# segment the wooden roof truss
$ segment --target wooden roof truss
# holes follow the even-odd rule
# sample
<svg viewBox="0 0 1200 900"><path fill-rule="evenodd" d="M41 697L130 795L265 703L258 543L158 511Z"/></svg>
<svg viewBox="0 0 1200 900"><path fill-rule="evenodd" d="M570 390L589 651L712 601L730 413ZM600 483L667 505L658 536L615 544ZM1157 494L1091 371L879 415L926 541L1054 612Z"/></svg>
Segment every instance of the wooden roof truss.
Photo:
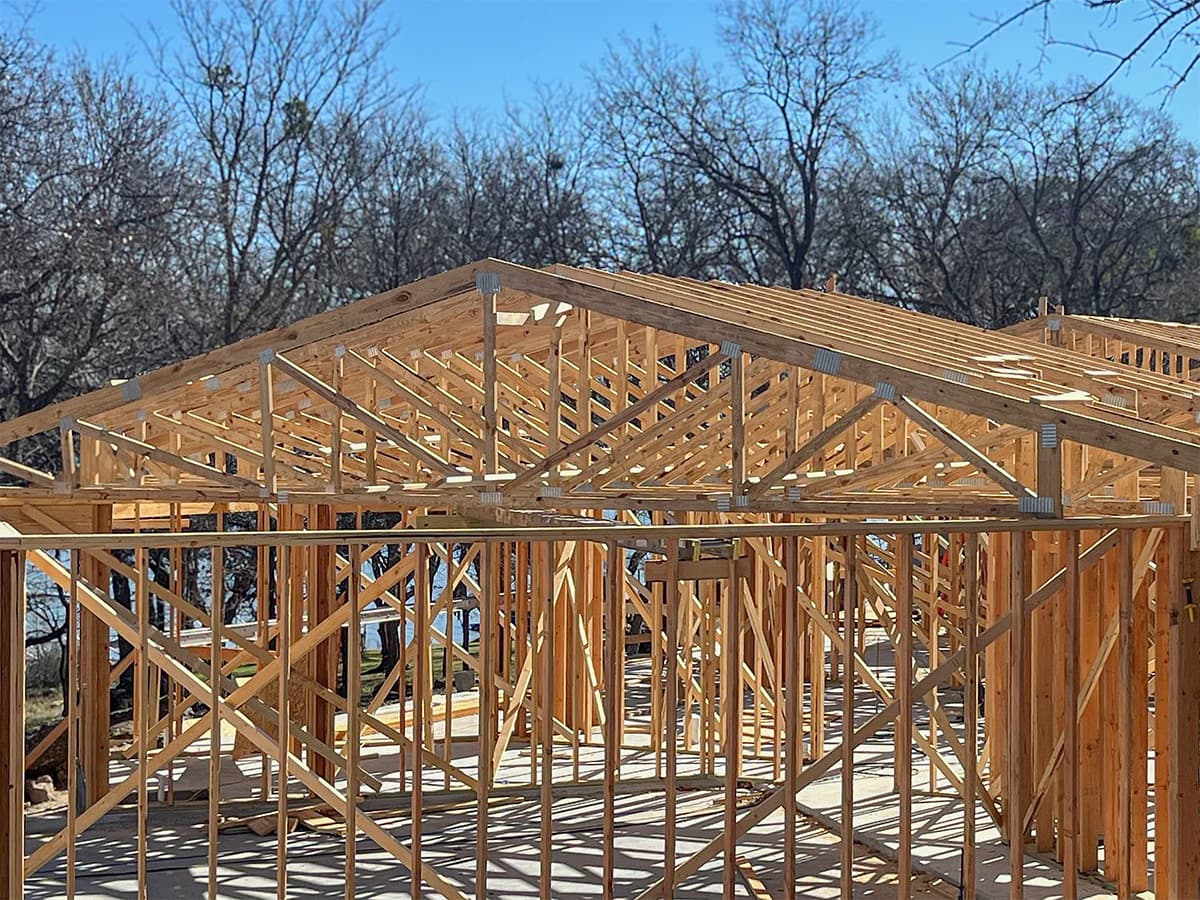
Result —
<svg viewBox="0 0 1200 900"><path fill-rule="evenodd" d="M487 259L0 424L0 444L58 427L61 437L62 471L43 474L3 459L0 468L28 483L8 494L120 500L316 502L507 510L664 509L854 516L989 516L1182 512L1200 462L1200 327L1057 315L1028 322L1011 333L990 332L845 295L560 267L538 271Z"/></svg>

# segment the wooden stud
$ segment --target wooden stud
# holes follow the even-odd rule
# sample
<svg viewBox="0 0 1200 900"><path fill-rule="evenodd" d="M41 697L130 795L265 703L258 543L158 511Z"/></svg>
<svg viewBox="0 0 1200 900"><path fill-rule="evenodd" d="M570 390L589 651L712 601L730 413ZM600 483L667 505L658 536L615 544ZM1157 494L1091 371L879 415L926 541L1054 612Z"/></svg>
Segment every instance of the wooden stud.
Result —
<svg viewBox="0 0 1200 900"><path fill-rule="evenodd" d="M1169 561L1166 584L1159 594L1159 603L1166 605L1169 634L1169 684L1170 698L1168 784L1167 801L1170 811L1170 829L1167 834L1171 864L1166 883L1166 895L1173 898L1200 896L1200 800L1200 709L1200 692L1194 672L1189 670L1200 657L1200 615L1196 607L1200 585L1200 552L1187 550L1187 535L1183 527L1172 527L1167 534Z"/></svg>
<svg viewBox="0 0 1200 900"><path fill-rule="evenodd" d="M742 739L741 633L741 578L737 564L739 552L735 541L722 597L721 671L720 676L721 720L724 727L723 751L725 772L724 819L724 896L733 896L737 877L737 790Z"/></svg>
<svg viewBox="0 0 1200 900"><path fill-rule="evenodd" d="M854 628L857 587L857 544L855 536L843 537L842 549L843 559L843 604L847 652L844 663L842 695L841 812L840 830L841 864L841 895L844 900L853 900L854 861L853 812L854 795L853 778L854 758L855 706L854 702L856 667L851 640Z"/></svg>
<svg viewBox="0 0 1200 900"><path fill-rule="evenodd" d="M210 656L210 683L211 693L209 706L212 713L212 720L210 724L208 806L209 831L208 842L208 900L216 900L218 893L218 846L219 842L221 777L221 675L223 664L222 656L225 590L224 579L224 547L213 547L211 551L211 571L212 587L210 613L211 629ZM224 530L225 520L224 507L218 507L216 513L216 528L219 533Z"/></svg>
<svg viewBox="0 0 1200 900"><path fill-rule="evenodd" d="M665 626L667 638L666 649L669 661L665 675L664 725L665 731L664 863L663 897L672 900L674 893L674 876L677 830L677 794L678 736L677 729L679 674L678 667L679 651L679 590L678 567L679 543L677 539L669 539L665 546L667 573L665 585ZM690 676L690 648L686 657Z"/></svg>
<svg viewBox="0 0 1200 900"><path fill-rule="evenodd" d="M148 729L151 712L148 695L150 675L148 638L150 629L147 551L143 548L135 552L137 575L135 603L138 617L137 640L135 651L138 655L135 688L135 706L139 712L135 728L138 747L137 823L137 871L139 900L146 900L146 884L149 804L147 787L148 765Z"/></svg>
<svg viewBox="0 0 1200 900"><path fill-rule="evenodd" d="M77 813L79 805L79 727L78 723L79 705L79 591L80 551L71 549L69 560L71 577L66 616L68 651L68 694L66 706L67 728L67 768L68 790L67 804L66 895L67 900L74 900L76 887L77 843ZM136 655L132 649L129 656Z"/></svg>
<svg viewBox="0 0 1200 900"><path fill-rule="evenodd" d="M542 658L542 677L538 699L541 711L539 734L542 754L541 765L540 873L539 891L542 900L552 900L553 828L553 795L554 733L555 615L557 598L555 588L556 560L556 544L548 541L542 548L543 558L542 592L539 601L542 607L540 617L540 654Z"/></svg>
<svg viewBox="0 0 1200 900"><path fill-rule="evenodd" d="M1129 900L1132 896L1131 886L1130 851L1132 844L1132 826L1133 732L1132 686L1133 678L1133 607L1134 599L1133 576L1133 532L1127 529L1120 533L1118 572L1118 594L1120 627L1119 648L1119 666L1117 679L1118 707L1117 760L1116 847L1120 848L1117 858L1117 884L1119 900Z"/></svg>
<svg viewBox="0 0 1200 900"><path fill-rule="evenodd" d="M615 692L620 688L616 670L619 664L618 646L624 641L621 583L623 571L622 550L616 543L609 543L606 565L604 679L605 734L604 739L604 801L602 864L602 896L608 900L614 897L615 829L615 793L621 750L618 723L620 705Z"/></svg>
<svg viewBox="0 0 1200 900"><path fill-rule="evenodd" d="M1010 565L1012 612L1012 624L1010 632L1009 671L1008 767L1006 771L1006 828L1010 849L1010 898L1019 900L1023 897L1024 837L1023 815L1025 790L1024 765L1026 731L1021 725L1026 710L1027 698L1026 666L1027 660L1027 619L1029 611L1025 606L1026 536L1024 532L1015 532L1010 537L1012 547Z"/></svg>
<svg viewBox="0 0 1200 900"><path fill-rule="evenodd" d="M785 669L786 711L784 717L786 732L786 745L784 753L784 783L790 796L795 796L796 779L803 765L802 722L804 675L801 663L801 634L799 626L799 539L794 537L782 538L785 575L783 601ZM795 802L784 805L784 896L790 900L796 897L796 828L797 812Z"/></svg>
<svg viewBox="0 0 1200 900"><path fill-rule="evenodd" d="M412 766L410 840L413 863L411 893L414 898L422 897L423 831L424 755L429 748L428 733L432 724L427 721L427 699L431 693L431 648L428 641L430 608L429 559L429 545L419 542L414 545L414 630L413 643L416 648L413 679L412 744Z"/></svg>
<svg viewBox="0 0 1200 900"><path fill-rule="evenodd" d="M24 553L10 550L0 550L0 641L7 670L0 699L0 715L4 724L5 736L0 754L0 774L3 778L3 795L0 799L5 844L3 880L0 884L0 896L5 900L20 900L24 895L25 871L24 843L25 751L25 617L26 613L25 592Z"/></svg>
<svg viewBox="0 0 1200 900"><path fill-rule="evenodd" d="M962 884L963 888L963 900L975 900L977 888L976 865L976 802L979 792L977 765L978 758L979 664L977 646L979 614L979 536L970 533L965 539L964 554L965 566L964 583L965 612L963 649L965 669L965 681L963 694L964 744L966 752L963 783L964 813Z"/></svg>
<svg viewBox="0 0 1200 900"><path fill-rule="evenodd" d="M481 590L479 608L479 668L479 760L476 825L476 898L487 897L489 801L494 774L492 759L495 744L497 704L496 689L496 652L500 642L497 630L498 614L498 550L506 548L503 544L498 548L496 543L488 542L484 548L480 586Z"/></svg>
<svg viewBox="0 0 1200 900"><path fill-rule="evenodd" d="M497 398L497 312L496 305L497 293L485 291L482 295L483 358L482 362L483 374L483 406L484 472L488 474L496 474L498 463L497 435L498 429Z"/></svg>
<svg viewBox="0 0 1200 900"><path fill-rule="evenodd" d="M361 682L362 630L359 598L362 576L362 546L354 542L349 548L350 568L346 591L346 601L349 606L350 619L346 639L345 675L347 710L346 755L347 761L346 774L347 780L345 830L345 877L344 894L345 900L354 900L356 893L357 858L360 748L362 735L361 724L362 686Z"/></svg>
<svg viewBox="0 0 1200 900"><path fill-rule="evenodd" d="M1063 780L1063 817L1061 828L1064 834L1063 849L1063 900L1076 900L1079 863L1079 721L1076 712L1079 691L1080 617L1080 576L1079 561L1080 537L1077 529L1062 533L1067 577L1065 592L1066 613L1064 619L1065 678L1063 716L1064 747Z"/></svg>
<svg viewBox="0 0 1200 900"><path fill-rule="evenodd" d="M913 699L912 694L913 650L913 537L899 534L896 545L895 562L896 625L899 642L896 652L896 685L899 713L895 727L897 747L896 771L899 806L898 816L899 836L897 874L899 899L906 900L912 896L912 768Z"/></svg>
<svg viewBox="0 0 1200 900"><path fill-rule="evenodd" d="M745 355L739 351L732 356L730 373L731 415L731 433L730 437L731 457L731 491L737 497L745 492L746 470L746 392L744 359Z"/></svg>
<svg viewBox="0 0 1200 900"><path fill-rule="evenodd" d="M291 667L291 634L292 546L284 545L280 551L277 611L277 657L278 661L277 696L278 725L277 730L277 807L276 828L277 850L276 871L278 900L287 900L287 838L289 826L288 805L291 747L291 706L290 699Z"/></svg>

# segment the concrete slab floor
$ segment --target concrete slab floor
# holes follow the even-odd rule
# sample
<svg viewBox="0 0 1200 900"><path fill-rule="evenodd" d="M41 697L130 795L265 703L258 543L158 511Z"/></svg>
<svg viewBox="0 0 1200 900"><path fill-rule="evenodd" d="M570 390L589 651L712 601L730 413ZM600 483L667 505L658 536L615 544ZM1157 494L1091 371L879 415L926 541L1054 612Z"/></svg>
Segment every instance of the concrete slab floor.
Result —
<svg viewBox="0 0 1200 900"><path fill-rule="evenodd" d="M207 736L174 769L177 806L156 803L158 779L152 779L147 895L154 899L203 897L207 886L207 814L205 801L182 802L208 783ZM854 780L856 857L854 897L893 898L896 893L897 797L892 791L893 738L887 729L857 748ZM916 793L913 810L915 897L957 898L961 856L962 802L942 778L939 793ZM817 898L840 897L840 776L837 768L801 792L797 848L798 896ZM598 791L588 796L562 796L554 802L553 880L555 897L598 896L602 869L603 804ZM498 897L538 896L540 807L536 799L507 799L494 805L489 826L489 894ZM102 818L78 842L77 897L98 899L136 896L136 810L127 805ZM616 807L616 896L630 898L660 878L663 862L663 794L646 791L618 796ZM276 839L236 828L220 834L220 897L247 900L276 897ZM469 895L473 892L476 822L473 802L448 808L427 809L423 817L425 859ZM288 895L294 897L341 897L344 889L344 837L299 829L288 836ZM722 831L723 791L706 789L680 792L677 861L682 861ZM737 850L772 897L782 897L783 815L778 810L740 841ZM357 843L357 897L410 897L408 870L367 838ZM983 900L1008 897L1008 849L981 804L976 810L978 895ZM256 797L261 775L257 756L242 760L222 759L222 801L247 801ZM601 749L558 745L555 751L555 780L603 778ZM1061 868L1027 855L1025 896L1031 900L1060 897ZM400 792L399 759L394 747L365 747L363 767L382 779L384 792ZM677 889L680 898L722 896L722 861L720 855ZM61 856L29 880L25 896L34 900L63 896L66 860ZM529 783L529 748L513 745L495 779L500 786ZM41 810L27 818L27 852L64 825L63 810ZM633 722L648 718L644 670L635 661L630 669L628 714ZM623 753L623 778L654 777L654 753L630 748ZM840 740L840 685L831 681L826 694L827 750ZM408 842L408 810L370 813L402 841ZM874 713L880 701L861 684L856 690L856 718L861 723ZM472 741L454 741L454 764L473 774L477 765ZM889 644L865 657L885 683L891 682ZM1080 897L1105 898L1116 895L1100 882L1080 879ZM747 778L772 779L771 760L746 760ZM955 723L961 718L961 697L946 691L943 703ZM914 785L927 785L927 765L914 749ZM695 756L680 754L680 776L699 774ZM434 793L445 786L442 774L426 772L425 790ZM113 761L114 782L131 770L129 761ZM458 719L456 732L474 733L473 718ZM232 747L232 730L223 729L226 752ZM439 749L445 735L438 724ZM924 722L923 706L914 716ZM945 757L954 758L943 740Z"/></svg>

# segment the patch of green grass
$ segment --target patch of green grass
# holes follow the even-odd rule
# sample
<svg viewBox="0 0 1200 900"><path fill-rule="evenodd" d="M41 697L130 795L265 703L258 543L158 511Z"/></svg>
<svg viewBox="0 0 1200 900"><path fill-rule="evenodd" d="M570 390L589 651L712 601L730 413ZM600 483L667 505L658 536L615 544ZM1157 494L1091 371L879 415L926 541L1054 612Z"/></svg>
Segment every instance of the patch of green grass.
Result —
<svg viewBox="0 0 1200 900"><path fill-rule="evenodd" d="M40 691L27 694L25 702L25 723L26 733L49 724L57 723L61 718L63 701L61 694L57 691Z"/></svg>

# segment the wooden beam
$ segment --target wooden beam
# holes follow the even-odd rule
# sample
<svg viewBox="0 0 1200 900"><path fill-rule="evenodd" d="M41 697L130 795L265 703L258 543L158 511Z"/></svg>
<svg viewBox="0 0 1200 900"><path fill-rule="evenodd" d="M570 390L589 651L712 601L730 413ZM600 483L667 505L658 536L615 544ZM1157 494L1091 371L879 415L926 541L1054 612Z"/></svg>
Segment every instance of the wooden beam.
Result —
<svg viewBox="0 0 1200 900"><path fill-rule="evenodd" d="M899 640L896 652L895 676L899 713L895 731L897 744L896 777L899 800L899 838L897 872L899 900L910 900L912 893L912 744L913 720L912 677L913 665L913 536L899 534L897 541L895 577L896 623ZM974 748L967 746L968 753Z"/></svg>
<svg viewBox="0 0 1200 900"><path fill-rule="evenodd" d="M1080 615L1080 540L1078 531L1063 532L1061 542L1065 552L1064 565L1066 570L1064 630L1063 636L1065 677L1062 712L1063 718L1064 752L1062 816L1062 828L1063 900L1077 900L1080 850L1079 805L1079 717L1077 712L1079 691Z"/></svg>
<svg viewBox="0 0 1200 900"><path fill-rule="evenodd" d="M968 442L949 429L907 396L898 396L894 404L909 418L916 422L949 448L959 453L969 462L1011 494L1019 498L1036 496L1035 492L1023 485L1011 475Z"/></svg>
<svg viewBox="0 0 1200 900"><path fill-rule="evenodd" d="M49 488L53 488L55 483L53 475L0 455L0 472L25 480L32 485Z"/></svg>
<svg viewBox="0 0 1200 900"><path fill-rule="evenodd" d="M24 553L9 550L0 552L0 646L4 651L4 664L8 672L0 682L0 720L3 724L3 739L0 743L0 824L5 842L3 870L0 874L0 900L20 900L24 895L24 853L25 745L25 600Z"/></svg>
<svg viewBox="0 0 1200 900"><path fill-rule="evenodd" d="M823 429L799 447L749 490L752 499L761 498L768 490L827 445L831 440L850 427L882 402L881 398L873 394L858 402L844 415Z"/></svg>
<svg viewBox="0 0 1200 900"><path fill-rule="evenodd" d="M506 489L515 489L546 473L575 453L589 446L626 423L631 421L652 408L678 390L689 384L728 358L718 351L698 361L681 373L663 384L620 412L614 414L600 425L593 428L544 458L534 466L521 473L506 485Z"/></svg>
<svg viewBox="0 0 1200 900"><path fill-rule="evenodd" d="M1200 784L1200 687L1194 667L1200 656L1200 613L1196 605L1200 599L1200 552L1187 550L1187 535L1181 526L1168 531L1169 566L1165 595L1160 591L1158 603L1166 605L1169 624L1169 742L1168 783L1169 829L1167 839L1170 860L1166 896L1173 898L1200 896Z"/></svg>
<svg viewBox="0 0 1200 900"><path fill-rule="evenodd" d="M244 491L257 491L260 486L257 482L224 472L212 466L170 452L140 440L113 432L78 418L73 424L81 434L86 433L101 441L105 441L129 452L145 456L170 467L206 480Z"/></svg>
<svg viewBox="0 0 1200 900"><path fill-rule="evenodd" d="M333 389L306 370L277 353L271 360L271 364L347 414L373 429L376 433L412 454L436 472L446 475L458 474L459 470L427 449L373 412Z"/></svg>
<svg viewBox="0 0 1200 900"><path fill-rule="evenodd" d="M484 469L485 474L496 474L498 465L497 442L498 421L497 410L497 342L496 293L491 291L482 291L483 324L483 387L484 397L483 420Z"/></svg>
<svg viewBox="0 0 1200 900"><path fill-rule="evenodd" d="M254 363L263 351L284 352L388 322L387 330L401 332L407 320L419 318L424 308L443 299L472 289L476 272L495 268L491 261L483 261L451 270L317 315L300 322L286 325L142 375L133 381L111 385L0 424L0 446L51 429L63 418L99 415L118 408L142 402L143 396L175 389L209 376L221 374L242 365Z"/></svg>

